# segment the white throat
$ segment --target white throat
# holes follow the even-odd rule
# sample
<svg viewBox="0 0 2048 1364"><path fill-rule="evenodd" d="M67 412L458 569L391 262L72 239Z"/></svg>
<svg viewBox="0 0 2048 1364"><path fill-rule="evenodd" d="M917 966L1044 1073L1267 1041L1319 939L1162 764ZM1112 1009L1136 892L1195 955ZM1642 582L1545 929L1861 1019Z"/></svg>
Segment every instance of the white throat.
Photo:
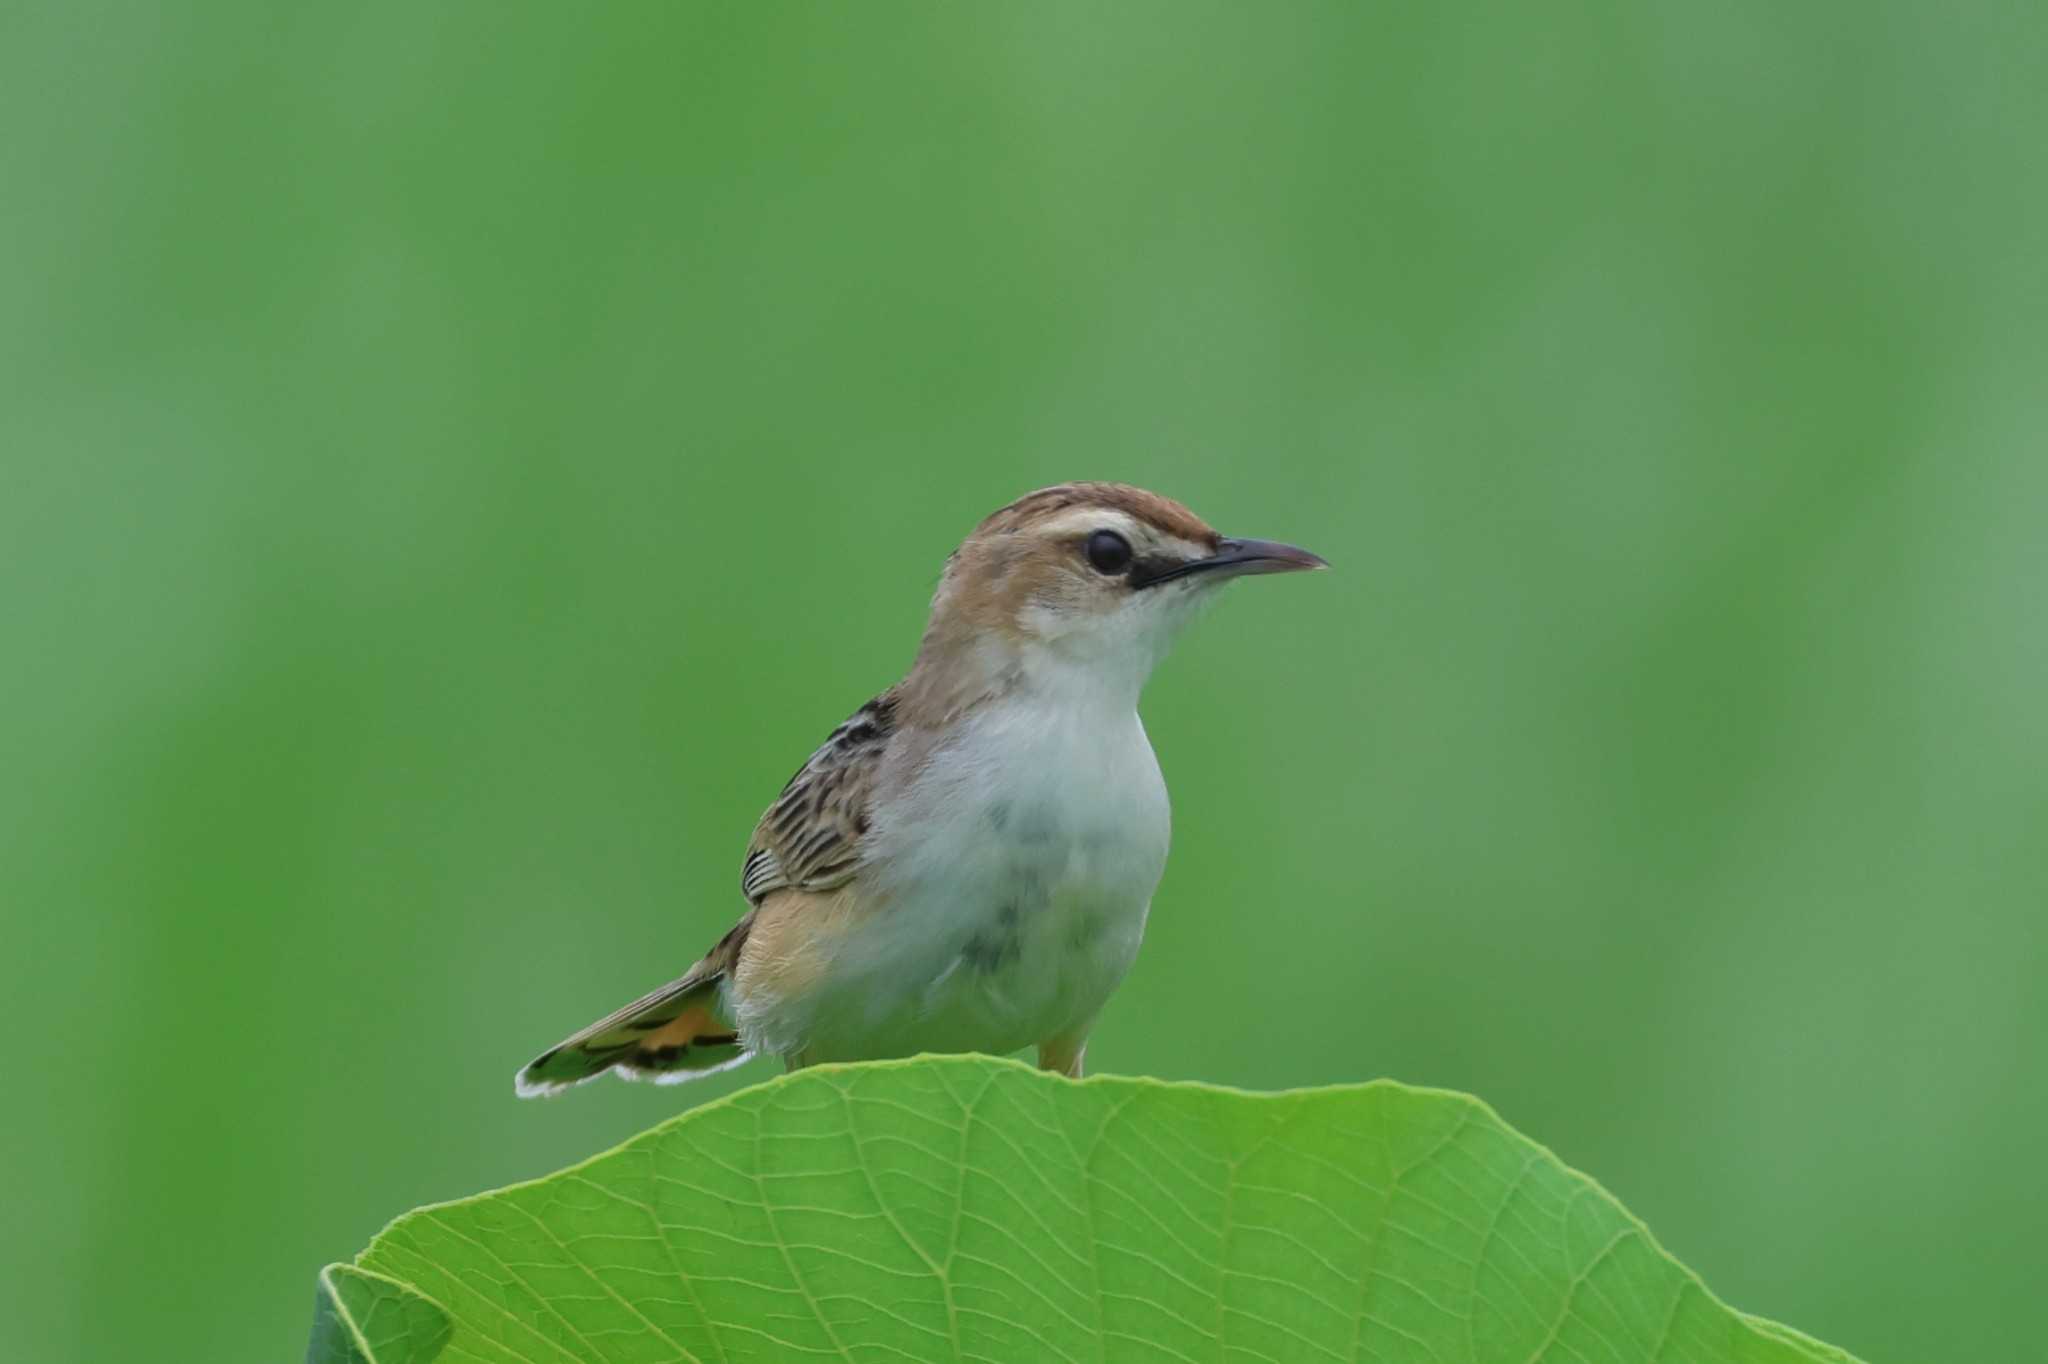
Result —
<svg viewBox="0 0 2048 1364"><path fill-rule="evenodd" d="M1191 584L1170 586L1134 597L1116 611L1075 620L1044 606L1028 607L1021 623L1028 637L1015 649L1019 683L1056 703L1135 711L1142 688L1181 632L1213 595Z"/></svg>

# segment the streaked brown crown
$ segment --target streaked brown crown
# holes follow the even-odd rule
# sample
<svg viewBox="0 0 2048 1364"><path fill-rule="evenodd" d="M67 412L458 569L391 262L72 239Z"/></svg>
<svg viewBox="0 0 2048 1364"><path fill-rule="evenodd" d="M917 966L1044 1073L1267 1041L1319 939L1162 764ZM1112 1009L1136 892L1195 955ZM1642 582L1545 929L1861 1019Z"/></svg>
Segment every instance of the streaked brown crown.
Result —
<svg viewBox="0 0 2048 1364"><path fill-rule="evenodd" d="M1153 492L1125 484L1086 481L1062 484L1033 491L987 516L976 529L975 536L1014 532L1075 507L1096 506L1116 509L1167 534L1214 549L1221 537L1185 505Z"/></svg>

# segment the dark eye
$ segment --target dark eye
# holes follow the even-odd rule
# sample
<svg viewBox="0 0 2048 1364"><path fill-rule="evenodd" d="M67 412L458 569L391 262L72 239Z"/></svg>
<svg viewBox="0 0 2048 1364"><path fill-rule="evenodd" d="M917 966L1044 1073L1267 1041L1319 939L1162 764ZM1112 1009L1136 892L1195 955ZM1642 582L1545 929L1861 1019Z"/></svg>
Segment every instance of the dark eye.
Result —
<svg viewBox="0 0 2048 1364"><path fill-rule="evenodd" d="M1133 556L1131 546L1123 536L1114 531L1104 529L1093 532L1086 541L1085 554L1092 567L1106 575L1119 575L1129 567Z"/></svg>

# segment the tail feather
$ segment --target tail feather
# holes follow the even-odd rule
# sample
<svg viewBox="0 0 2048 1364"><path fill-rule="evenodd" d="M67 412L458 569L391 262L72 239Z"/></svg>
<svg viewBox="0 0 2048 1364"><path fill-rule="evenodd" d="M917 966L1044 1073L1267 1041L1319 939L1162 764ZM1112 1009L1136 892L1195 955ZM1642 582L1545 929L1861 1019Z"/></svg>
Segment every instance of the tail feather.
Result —
<svg viewBox="0 0 2048 1364"><path fill-rule="evenodd" d="M694 971L586 1027L532 1061L519 1072L514 1083L521 1098L553 1094L612 1070L625 1079L677 1084L743 1063L753 1054L714 1013L721 973L701 974Z"/></svg>

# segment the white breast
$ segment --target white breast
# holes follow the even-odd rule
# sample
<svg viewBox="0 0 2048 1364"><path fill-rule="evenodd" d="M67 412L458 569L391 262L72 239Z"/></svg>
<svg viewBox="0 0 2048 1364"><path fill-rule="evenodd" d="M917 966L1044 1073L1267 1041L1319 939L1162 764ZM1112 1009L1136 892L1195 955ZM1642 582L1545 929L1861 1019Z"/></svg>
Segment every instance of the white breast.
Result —
<svg viewBox="0 0 2048 1364"><path fill-rule="evenodd" d="M908 790L877 813L861 878L878 900L876 913L841 951L801 1021L804 1053L812 1060L858 1059L932 1051L1012 1052L1086 1027L1121 979L1136 954L1151 896L1165 865L1169 833L1168 797L1154 756L1134 707L1051 703L1041 695L992 703L964 718L960 734L936 752Z"/></svg>

